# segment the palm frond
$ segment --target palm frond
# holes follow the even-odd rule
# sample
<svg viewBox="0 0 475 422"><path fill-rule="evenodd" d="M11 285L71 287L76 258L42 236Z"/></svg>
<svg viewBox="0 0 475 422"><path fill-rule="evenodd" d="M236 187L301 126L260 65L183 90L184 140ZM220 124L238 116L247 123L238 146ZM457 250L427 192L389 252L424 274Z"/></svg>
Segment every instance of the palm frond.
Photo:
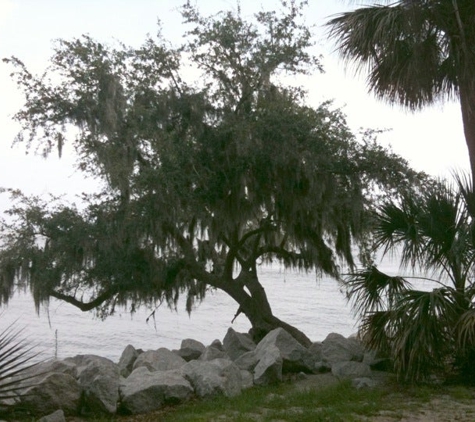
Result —
<svg viewBox="0 0 475 422"><path fill-rule="evenodd" d="M347 296L352 303L352 307L355 313L361 316L366 314L380 311L392 308L393 303L395 302L398 296L411 287L410 283L402 277L396 277L390 276L378 270L374 265L366 269L361 270L349 275L345 281L347 289Z"/></svg>
<svg viewBox="0 0 475 422"><path fill-rule="evenodd" d="M452 345L452 335L450 327L453 326L453 319L457 312L457 308L450 290L445 288L440 288L428 292L424 291L412 290L403 293L397 306L392 323L394 331L392 355L395 369L398 375L409 381L423 380L436 371L443 368L445 364L445 358Z"/></svg>
<svg viewBox="0 0 475 422"><path fill-rule="evenodd" d="M456 337L458 347L462 350L471 348L472 350L475 346L475 309L470 309L461 315L459 320L455 328L457 339Z"/></svg>
<svg viewBox="0 0 475 422"><path fill-rule="evenodd" d="M390 310L383 311L379 311L367 313L362 320L359 330L359 336L366 347L370 350L376 350L384 356L390 356L392 348L392 339L394 335L392 328L394 316L394 311Z"/></svg>
<svg viewBox="0 0 475 422"><path fill-rule="evenodd" d="M434 23L431 9L418 2L398 1L389 5L366 6L340 15L330 20L326 25L330 27L329 36L337 41L339 51L344 61L355 65L357 70L368 70L368 88L378 96L392 103L399 103L412 109L419 108L444 96L452 97L457 91L453 62L450 55L450 45L444 37L444 32Z"/></svg>
<svg viewBox="0 0 475 422"><path fill-rule="evenodd" d="M29 385L25 382L39 376L30 370L38 365L40 353L34 351L35 346L29 345L26 339L23 335L24 331L16 327L15 321L0 333L0 400L4 400L18 397L17 392L23 390Z"/></svg>

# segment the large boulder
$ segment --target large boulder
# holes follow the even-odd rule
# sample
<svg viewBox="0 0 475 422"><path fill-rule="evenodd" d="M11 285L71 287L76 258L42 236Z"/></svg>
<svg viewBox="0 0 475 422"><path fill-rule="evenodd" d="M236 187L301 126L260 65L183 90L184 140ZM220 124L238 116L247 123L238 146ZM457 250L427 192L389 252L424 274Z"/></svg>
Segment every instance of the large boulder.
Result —
<svg viewBox="0 0 475 422"><path fill-rule="evenodd" d="M118 365L119 367L120 375L124 377L128 377L133 370L133 366L137 358L140 354L138 350L136 350L133 346L129 344L125 348L120 357Z"/></svg>
<svg viewBox="0 0 475 422"><path fill-rule="evenodd" d="M240 370L241 374L241 382L242 390L250 388L254 386L254 377L252 373L246 370L241 370L243 369Z"/></svg>
<svg viewBox="0 0 475 422"><path fill-rule="evenodd" d="M253 349L253 351L247 352L242 355L235 360L234 363L242 370L253 371L258 362L258 359L256 355L256 353Z"/></svg>
<svg viewBox="0 0 475 422"><path fill-rule="evenodd" d="M213 346L209 346L205 348L203 352L199 358L199 360L205 361L209 361L220 358L225 359L229 359L229 356L224 351L219 349Z"/></svg>
<svg viewBox="0 0 475 422"><path fill-rule="evenodd" d="M230 327L227 332L223 340L223 346L227 354L233 361L243 354L250 351L254 350L256 347L256 345L249 334L239 333Z"/></svg>
<svg viewBox="0 0 475 422"><path fill-rule="evenodd" d="M22 374L27 376L34 375L39 376L55 372L56 373L62 373L70 375L75 378L77 378L77 366L74 362L67 360L60 360L55 359L41 362L28 369L26 373Z"/></svg>
<svg viewBox="0 0 475 422"><path fill-rule="evenodd" d="M237 395L241 392L242 386L242 379L240 369L231 361L227 359L215 359L211 361L205 361L195 360L189 362L181 368L182 373L190 382L194 388L196 395L200 397L209 397L221 394L230 397Z"/></svg>
<svg viewBox="0 0 475 422"><path fill-rule="evenodd" d="M186 362L184 359L168 349L164 348L158 348L160 349L146 351L139 355L136 360L133 366L133 370L134 370L140 367L146 367L150 372L157 371L165 371L169 370L178 369L182 367Z"/></svg>
<svg viewBox="0 0 475 422"><path fill-rule="evenodd" d="M312 356L312 359L316 362L322 361L322 356L323 346L322 342L314 342L309 346L308 350Z"/></svg>
<svg viewBox="0 0 475 422"><path fill-rule="evenodd" d="M131 373L129 377L122 380L120 387L121 403L124 410L133 414L150 412L158 409L167 404L176 404L185 401L191 397L193 393L193 389L190 383L176 370L150 372L146 367L139 367Z"/></svg>
<svg viewBox="0 0 475 422"><path fill-rule="evenodd" d="M186 339L182 340L180 349L175 352L178 355L188 362L188 361L197 359L201 356L205 349L204 344L196 340L192 339Z"/></svg>
<svg viewBox="0 0 475 422"><path fill-rule="evenodd" d="M340 334L334 333L330 333L322 343L322 360L330 363L331 364L338 362L353 361L362 362L364 355L364 350L362 344L354 337L346 338Z"/></svg>
<svg viewBox="0 0 475 422"><path fill-rule="evenodd" d="M254 384L259 385L263 385L274 384L282 381L282 374L283 360L280 351L276 346L271 344L267 349L261 349L258 357L259 359L257 364L254 369Z"/></svg>
<svg viewBox="0 0 475 422"><path fill-rule="evenodd" d="M213 347L221 351L224 351L224 347L221 341L222 340L216 339L210 344L210 347Z"/></svg>
<svg viewBox="0 0 475 422"><path fill-rule="evenodd" d="M277 328L268 333L259 343L256 348L256 355L259 361L261 353L274 345L279 350L283 361L283 372L298 372L302 371L307 372L313 372L315 367L316 360L312 354L286 331L282 328Z"/></svg>
<svg viewBox="0 0 475 422"><path fill-rule="evenodd" d="M65 416L63 410L58 410L54 412L39 419L37 422L66 422Z"/></svg>
<svg viewBox="0 0 475 422"><path fill-rule="evenodd" d="M77 379L83 391L84 407L86 412L115 414L117 410L117 405L119 398L119 366L107 358L93 355L79 355L74 357L65 359L66 362L72 362L76 364L77 368Z"/></svg>
<svg viewBox="0 0 475 422"><path fill-rule="evenodd" d="M29 410L33 414L38 415L47 415L52 413L59 409L63 410L66 415L74 415L78 413L81 399L81 387L74 377L66 373L62 373L52 372L38 378L34 385L26 389L21 396L21 405Z"/></svg>

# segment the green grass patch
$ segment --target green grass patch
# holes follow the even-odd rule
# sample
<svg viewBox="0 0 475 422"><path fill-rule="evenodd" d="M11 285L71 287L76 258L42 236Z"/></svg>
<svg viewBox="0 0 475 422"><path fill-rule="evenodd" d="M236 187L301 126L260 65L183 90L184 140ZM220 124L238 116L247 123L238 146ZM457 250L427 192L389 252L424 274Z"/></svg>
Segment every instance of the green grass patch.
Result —
<svg viewBox="0 0 475 422"><path fill-rule="evenodd" d="M371 415L377 413L382 407L387 405L385 398L386 394L383 389L365 390L355 390L349 381L344 382L322 389L309 389L301 391L297 391L290 385L283 384L278 386L255 388L246 391L238 397L232 398L220 397L208 400L198 401L182 405L166 412L161 420L165 422L172 422L191 421L196 422L213 420L219 418L224 421L245 422L256 420L263 421L280 420L305 422L306 421L348 421L357 420L354 415Z"/></svg>

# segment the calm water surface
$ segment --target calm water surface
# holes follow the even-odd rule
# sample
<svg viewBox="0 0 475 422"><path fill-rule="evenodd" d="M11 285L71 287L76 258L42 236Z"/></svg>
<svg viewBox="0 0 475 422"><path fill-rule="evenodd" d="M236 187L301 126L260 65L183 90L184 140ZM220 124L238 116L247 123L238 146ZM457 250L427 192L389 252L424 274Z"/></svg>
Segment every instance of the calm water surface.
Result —
<svg viewBox="0 0 475 422"><path fill-rule="evenodd" d="M170 349L179 348L182 339L193 338L209 345L214 339L222 340L229 326L240 332L247 332L251 326L242 314L230 325L238 306L228 295L219 291L209 292L207 297L189 316L185 310L184 300L178 303L178 312L170 311L164 304L155 312L155 320L146 321L151 311L147 309L140 309L132 316L125 311L120 311L103 321L94 317L94 313L83 313L73 306L63 302L52 300L48 309L41 309L40 316L36 313L32 299L28 294L17 294L3 310L1 327L5 327L9 322L17 320L19 325L25 327L25 335L43 351L46 358L55 357L62 358L79 354L96 354L117 361L125 347L129 344L145 350L166 347ZM348 336L356 331L356 321L337 282L333 279L316 277L315 273L293 273L274 266L261 268L259 276L265 288L275 315L300 329L313 341L321 341L332 331ZM386 271L392 267L390 263L380 267Z"/></svg>

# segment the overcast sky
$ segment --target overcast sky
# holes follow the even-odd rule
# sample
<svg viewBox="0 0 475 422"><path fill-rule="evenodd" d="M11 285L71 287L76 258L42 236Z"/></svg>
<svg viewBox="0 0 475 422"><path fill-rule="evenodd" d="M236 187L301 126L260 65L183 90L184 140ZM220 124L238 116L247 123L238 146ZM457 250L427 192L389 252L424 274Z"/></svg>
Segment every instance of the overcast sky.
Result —
<svg viewBox="0 0 475 422"><path fill-rule="evenodd" d="M330 43L325 38L322 26L329 16L356 7L343 0L311 0L306 19L309 25L316 25L316 52L323 54L324 75L313 75L302 80L309 92L308 104L315 106L326 99L333 99L336 105L343 107L351 127L356 130L360 127L393 129L381 138L382 144L391 144L394 150L409 160L414 167L435 175L448 175L453 169L468 169L468 156L465 145L458 103L439 104L421 112L411 113L375 100L366 90L364 77L357 77L350 71L346 71ZM53 39L70 39L85 34L103 42L119 40L130 46L139 46L147 34L156 34L158 18L162 21L164 36L179 45L184 28L177 9L185 0L0 0L0 57L18 56L30 69L41 71L45 66L52 51ZM19 128L11 121L11 116L21 105L22 98L9 76L10 69L5 63L0 64L0 186L20 188L29 193L43 193L49 191L55 193L88 191L94 184L84 180L83 176L74 170L72 157L67 156L60 160L54 154L46 161L32 154L26 155L22 145L11 148L12 141ZM236 8L236 0L196 0L196 4L204 14ZM279 2L274 0L240 0L243 14L248 15L259 9L271 9L279 6ZM0 213L6 205L5 198L0 198Z"/></svg>

